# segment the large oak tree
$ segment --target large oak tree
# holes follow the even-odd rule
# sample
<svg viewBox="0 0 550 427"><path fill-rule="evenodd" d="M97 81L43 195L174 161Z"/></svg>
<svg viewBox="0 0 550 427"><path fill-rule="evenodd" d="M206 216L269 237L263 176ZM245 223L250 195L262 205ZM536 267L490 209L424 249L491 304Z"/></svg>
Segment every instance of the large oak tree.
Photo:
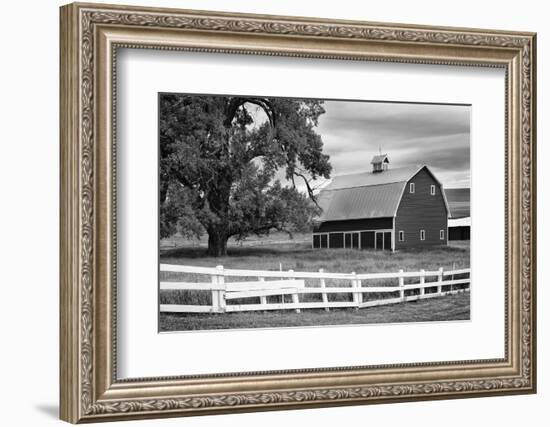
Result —
<svg viewBox="0 0 550 427"><path fill-rule="evenodd" d="M252 233L265 234L274 229L290 232L305 229L317 211L311 181L320 177L329 178L331 170L328 156L322 152L323 142L315 130L320 116L324 111L321 100L164 94L160 98L160 191L161 237L167 237L178 231L188 236L199 236L204 230L208 235L208 254L212 256L226 255L228 237L243 238ZM275 177L279 170L284 170L285 177L292 185L283 186ZM308 195L303 194L295 188L298 179L304 182Z"/></svg>

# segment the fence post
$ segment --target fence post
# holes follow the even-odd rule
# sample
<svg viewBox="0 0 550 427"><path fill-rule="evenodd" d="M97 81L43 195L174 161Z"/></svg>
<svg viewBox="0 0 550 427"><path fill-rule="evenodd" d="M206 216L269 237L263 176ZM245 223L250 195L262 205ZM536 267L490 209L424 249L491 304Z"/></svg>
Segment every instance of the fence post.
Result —
<svg viewBox="0 0 550 427"><path fill-rule="evenodd" d="M219 278L218 274L212 274L211 276L212 288L213 288L211 292L212 306L212 311L214 312L218 312L220 311L219 300L218 294L219 292L217 288L219 287Z"/></svg>
<svg viewBox="0 0 550 427"><path fill-rule="evenodd" d="M357 309L359 304L358 293L356 292L357 286L356 272L351 273L352 277L351 281L352 291L352 298L354 305L355 305Z"/></svg>
<svg viewBox="0 0 550 427"><path fill-rule="evenodd" d="M222 289L217 291L218 301L218 306L221 312L225 312L226 310L225 290L224 275L224 268L222 265L218 265L216 268L218 271L217 279L218 287Z"/></svg>
<svg viewBox="0 0 550 427"><path fill-rule="evenodd" d="M425 271L426 270L422 269L420 271L420 284L423 285L425 284ZM425 293L425 289L426 288L422 287L420 289L420 295L424 295Z"/></svg>
<svg viewBox="0 0 550 427"><path fill-rule="evenodd" d="M357 304L359 307L362 303L363 305L363 292L358 292L357 295ZM357 287L360 291L363 286L361 282L361 279L357 279L356 281L357 285Z"/></svg>
<svg viewBox="0 0 550 427"><path fill-rule="evenodd" d="M404 280L403 273L403 269L400 269L399 272L399 287L401 288L399 292L400 299L403 301L405 300Z"/></svg>
<svg viewBox="0 0 550 427"><path fill-rule="evenodd" d="M451 277L451 281L454 281L455 277L454 272L456 269L456 264L457 263L453 262L453 266L452 267L453 273ZM453 291L453 284L452 285L451 283L449 291Z"/></svg>
<svg viewBox="0 0 550 427"><path fill-rule="evenodd" d="M442 292L443 274L443 269L441 266L438 271L438 283L437 290L438 294L441 294Z"/></svg>
<svg viewBox="0 0 550 427"><path fill-rule="evenodd" d="M363 293L361 292L359 292L355 295L357 295L357 300L358 308L361 303L362 305L363 300ZM362 282L360 279L356 279L356 286L360 291L362 287Z"/></svg>
<svg viewBox="0 0 550 427"><path fill-rule="evenodd" d="M260 304L264 305L267 304L267 297L265 296L260 296ZM263 277L258 277L258 279L260 282L264 282L265 280L265 278Z"/></svg>
<svg viewBox="0 0 550 427"><path fill-rule="evenodd" d="M322 295L322 300L324 304L326 304L325 308L324 308L327 313L330 309L328 306L328 298L327 293L323 292ZM326 287L325 280L324 278L320 278L320 284L321 288L325 288ZM324 273L324 269L320 267L319 271L320 273Z"/></svg>
<svg viewBox="0 0 550 427"><path fill-rule="evenodd" d="M299 297L297 292L296 292L292 294L292 300L294 304L299 304ZM295 309L296 313L300 313L302 311L298 308ZM295 271L291 269L290 268L289 272L292 273ZM295 278L291 276L290 278L291 280L295 279ZM284 294L283 296L283 301L284 299Z"/></svg>

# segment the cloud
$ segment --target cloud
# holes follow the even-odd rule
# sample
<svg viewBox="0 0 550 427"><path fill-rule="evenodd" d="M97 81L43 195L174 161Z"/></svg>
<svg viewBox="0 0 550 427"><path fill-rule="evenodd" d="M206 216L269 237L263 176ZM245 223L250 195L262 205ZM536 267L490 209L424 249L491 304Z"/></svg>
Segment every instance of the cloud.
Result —
<svg viewBox="0 0 550 427"><path fill-rule="evenodd" d="M421 164L429 165L446 187L469 186L470 166L470 106L456 105L365 102L348 101L325 101L326 112L321 118L317 130L324 142L324 152L330 155L334 175L370 170L370 159L380 150L389 155L390 167L397 167Z"/></svg>

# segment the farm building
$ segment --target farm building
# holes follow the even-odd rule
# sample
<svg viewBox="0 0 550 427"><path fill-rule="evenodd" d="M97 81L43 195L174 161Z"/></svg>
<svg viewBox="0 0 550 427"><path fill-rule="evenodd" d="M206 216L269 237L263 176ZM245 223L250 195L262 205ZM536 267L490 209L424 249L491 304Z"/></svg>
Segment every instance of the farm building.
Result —
<svg viewBox="0 0 550 427"><path fill-rule="evenodd" d="M372 161L372 171L363 173L337 176L318 194L318 202L322 212L313 231L312 244L314 248L346 248L365 249L369 248L390 250L447 244L447 222L449 210L442 186L428 166L418 166L390 169L388 156L384 154L375 156Z"/></svg>
<svg viewBox="0 0 550 427"><path fill-rule="evenodd" d="M450 215L448 223L448 228L449 240L470 240L470 229L471 225L470 210L470 188L453 188L444 190L450 211Z"/></svg>

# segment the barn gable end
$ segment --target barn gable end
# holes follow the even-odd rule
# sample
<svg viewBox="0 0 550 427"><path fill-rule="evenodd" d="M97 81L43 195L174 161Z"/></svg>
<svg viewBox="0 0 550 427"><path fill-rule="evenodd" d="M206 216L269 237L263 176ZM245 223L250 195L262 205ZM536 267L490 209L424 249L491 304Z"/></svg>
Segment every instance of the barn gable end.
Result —
<svg viewBox="0 0 550 427"><path fill-rule="evenodd" d="M447 224L448 210L442 186L425 166L407 182L395 218L396 249L411 247L442 245L447 245Z"/></svg>

